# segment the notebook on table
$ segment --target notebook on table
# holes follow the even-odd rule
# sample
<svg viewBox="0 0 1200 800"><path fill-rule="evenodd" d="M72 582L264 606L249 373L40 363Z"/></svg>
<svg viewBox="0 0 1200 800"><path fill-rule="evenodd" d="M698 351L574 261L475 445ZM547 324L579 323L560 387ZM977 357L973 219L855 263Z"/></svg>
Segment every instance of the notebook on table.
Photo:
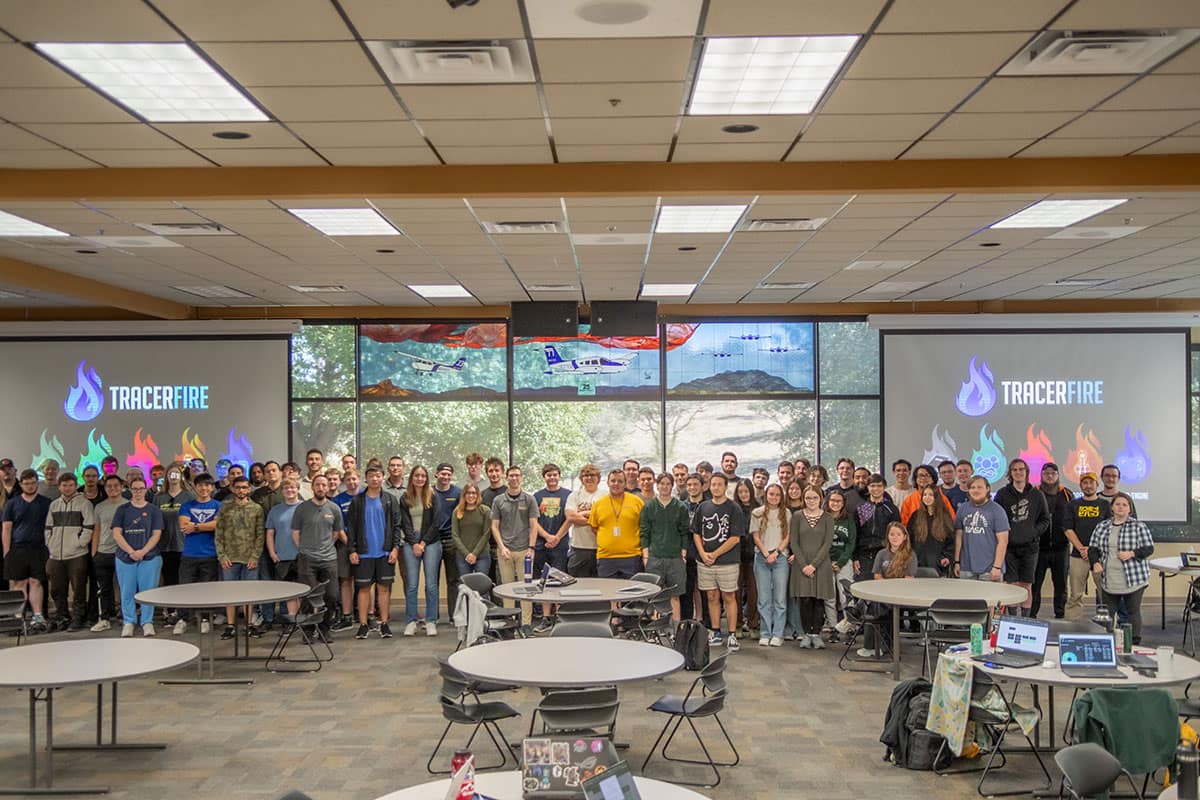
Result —
<svg viewBox="0 0 1200 800"><path fill-rule="evenodd" d="M592 596L600 596L604 593L599 589L563 589L559 592L561 596L571 596L575 597Z"/></svg>
<svg viewBox="0 0 1200 800"><path fill-rule="evenodd" d="M1035 619L1004 616L1000 619L995 649L993 653L971 657L975 661L1015 668L1031 667L1041 663L1044 657L1049 636L1049 623Z"/></svg>
<svg viewBox="0 0 1200 800"><path fill-rule="evenodd" d="M1079 678L1095 678L1126 679L1127 675L1118 670L1115 643L1113 634L1063 634L1059 636L1059 664L1063 673L1070 677Z"/></svg>

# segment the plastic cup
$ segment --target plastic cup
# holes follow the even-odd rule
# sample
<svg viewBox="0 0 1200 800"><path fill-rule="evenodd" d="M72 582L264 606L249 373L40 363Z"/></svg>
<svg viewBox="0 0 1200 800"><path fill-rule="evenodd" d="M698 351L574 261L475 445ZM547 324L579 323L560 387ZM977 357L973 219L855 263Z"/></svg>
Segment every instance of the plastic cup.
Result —
<svg viewBox="0 0 1200 800"><path fill-rule="evenodd" d="M1174 678L1174 648L1171 646L1159 646L1156 650L1157 671L1160 678Z"/></svg>

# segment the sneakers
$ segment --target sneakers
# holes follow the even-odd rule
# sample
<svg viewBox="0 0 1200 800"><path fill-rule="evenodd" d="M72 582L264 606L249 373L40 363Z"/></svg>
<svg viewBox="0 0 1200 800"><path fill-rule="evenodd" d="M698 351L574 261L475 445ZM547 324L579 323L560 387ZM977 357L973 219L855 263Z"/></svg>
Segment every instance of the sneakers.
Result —
<svg viewBox="0 0 1200 800"><path fill-rule="evenodd" d="M89 629L93 632L103 632L111 629L111 622L102 618Z"/></svg>
<svg viewBox="0 0 1200 800"><path fill-rule="evenodd" d="M177 636L182 635L187 632L187 622L181 618L173 627L173 634Z"/></svg>
<svg viewBox="0 0 1200 800"><path fill-rule="evenodd" d="M714 630L709 632L708 642L710 646L717 646L722 644L723 640L722 634L718 631Z"/></svg>
<svg viewBox="0 0 1200 800"><path fill-rule="evenodd" d="M731 652L737 652L740 648L739 642L735 636L731 634L727 640L727 649Z"/></svg>
<svg viewBox="0 0 1200 800"><path fill-rule="evenodd" d="M231 625L226 625L221 635L221 640L226 640L233 639L236 635L236 629Z"/></svg>
<svg viewBox="0 0 1200 800"><path fill-rule="evenodd" d="M43 616L39 614L35 614L32 618L29 624L29 633L33 634L49 632L49 630L47 622Z"/></svg>
<svg viewBox="0 0 1200 800"><path fill-rule="evenodd" d="M362 624L358 626L358 628L354 638L364 640L368 638L369 632L369 626L366 624Z"/></svg>
<svg viewBox="0 0 1200 800"><path fill-rule="evenodd" d="M393 635L388 622L381 622L379 627L379 631L382 638L387 639L392 638Z"/></svg>
<svg viewBox="0 0 1200 800"><path fill-rule="evenodd" d="M200 633L205 635L210 632L211 626L209 621L207 618L201 620L200 625Z"/></svg>
<svg viewBox="0 0 1200 800"><path fill-rule="evenodd" d="M403 634L404 636L409 637L414 636L418 628L418 624L415 620L407 623L404 629Z"/></svg>
<svg viewBox="0 0 1200 800"><path fill-rule="evenodd" d="M134 628L135 626L131 623L125 623L122 628L121 634L121 638L129 638L133 637L134 633Z"/></svg>
<svg viewBox="0 0 1200 800"><path fill-rule="evenodd" d="M844 618L835 624L834 628L838 633L843 634L849 633L852 629L853 625L848 619Z"/></svg>
<svg viewBox="0 0 1200 800"><path fill-rule="evenodd" d="M254 625L250 625L247 630L247 635L256 638L261 638L263 634L263 631L261 627Z"/></svg>
<svg viewBox="0 0 1200 800"><path fill-rule="evenodd" d="M801 649L808 649L812 647L811 636L806 634L800 636L798 643Z"/></svg>
<svg viewBox="0 0 1200 800"><path fill-rule="evenodd" d="M826 649L826 644L819 635L810 636L810 647L817 650Z"/></svg>
<svg viewBox="0 0 1200 800"><path fill-rule="evenodd" d="M552 619L548 617L543 617L534 630L535 633L545 633L550 631L554 627L554 623Z"/></svg>
<svg viewBox="0 0 1200 800"><path fill-rule="evenodd" d="M144 637L154 637L156 633L153 623L147 623L142 626L143 632Z"/></svg>
<svg viewBox="0 0 1200 800"><path fill-rule="evenodd" d="M770 646L775 647L781 647L783 644L783 638L778 636L772 637L769 642Z"/></svg>
<svg viewBox="0 0 1200 800"><path fill-rule="evenodd" d="M337 620L332 626L331 629L336 632L341 631L348 630L355 627L356 624L353 618L345 615Z"/></svg>
<svg viewBox="0 0 1200 800"><path fill-rule="evenodd" d="M528 625L521 625L519 629L520 636L523 638L532 638L532 628Z"/></svg>
<svg viewBox="0 0 1200 800"><path fill-rule="evenodd" d="M758 640L758 644L760 647L769 646L769 638L761 638Z"/></svg>
<svg viewBox="0 0 1200 800"><path fill-rule="evenodd" d="M255 611L252 616L250 623L252 627L261 627L263 623L263 618L261 612Z"/></svg>
<svg viewBox="0 0 1200 800"><path fill-rule="evenodd" d="M861 658L878 658L880 654L875 650L867 648L859 648L855 654Z"/></svg>
<svg viewBox="0 0 1200 800"><path fill-rule="evenodd" d="M425 631L427 636L432 637L437 636L437 628L436 623L432 622L425 622Z"/></svg>

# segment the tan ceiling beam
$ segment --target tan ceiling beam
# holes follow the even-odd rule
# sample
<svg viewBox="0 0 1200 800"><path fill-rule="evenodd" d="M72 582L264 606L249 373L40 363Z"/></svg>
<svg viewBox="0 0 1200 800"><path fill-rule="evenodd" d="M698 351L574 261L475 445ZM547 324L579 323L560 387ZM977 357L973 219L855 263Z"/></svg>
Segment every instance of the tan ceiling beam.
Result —
<svg viewBox="0 0 1200 800"><path fill-rule="evenodd" d="M917 160L868 162L814 162L656 163L371 167L204 168L33 170L0 170L0 201L93 200L152 200L395 197L479 197L767 194L786 193L1062 192L1190 190L1200 188L1200 154L1098 158Z"/></svg>
<svg viewBox="0 0 1200 800"><path fill-rule="evenodd" d="M93 306L107 306L158 319L173 320L190 319L195 317L195 310L190 306L114 286L92 279L10 258L0 256L0 285L18 287L59 296L76 298Z"/></svg>

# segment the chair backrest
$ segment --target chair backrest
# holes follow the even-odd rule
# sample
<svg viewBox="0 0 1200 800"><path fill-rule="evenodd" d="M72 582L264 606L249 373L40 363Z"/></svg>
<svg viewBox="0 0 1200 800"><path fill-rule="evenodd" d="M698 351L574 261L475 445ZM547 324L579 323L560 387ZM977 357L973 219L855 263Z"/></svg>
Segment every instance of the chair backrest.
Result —
<svg viewBox="0 0 1200 800"><path fill-rule="evenodd" d="M556 638L561 637L578 637L609 638L613 636L611 626L606 622L602 622L586 620L559 621L551 630L551 636Z"/></svg>
<svg viewBox="0 0 1200 800"><path fill-rule="evenodd" d="M1064 633L1070 634L1077 633L1097 633L1099 629L1096 624L1089 620L1079 619L1081 620L1052 619L1047 621L1049 626L1048 637L1048 644L1057 645L1060 635Z"/></svg>
<svg viewBox="0 0 1200 800"><path fill-rule="evenodd" d="M941 573L936 567L927 567L917 566L916 578L941 578Z"/></svg>
<svg viewBox="0 0 1200 800"><path fill-rule="evenodd" d="M494 585L488 575L481 573L472 573L461 576L460 582L476 592L486 602L490 601Z"/></svg>
<svg viewBox="0 0 1200 800"><path fill-rule="evenodd" d="M638 582L652 583L657 586L661 586L662 582L662 577L654 573L640 572L633 575L630 580Z"/></svg>
<svg viewBox="0 0 1200 800"><path fill-rule="evenodd" d="M578 617L591 617L597 615L609 615L611 611L611 604L607 601L587 601L561 604L557 611L558 616L563 617L573 616Z"/></svg>
<svg viewBox="0 0 1200 800"><path fill-rule="evenodd" d="M307 607L312 614L322 614L326 611L325 594L325 588L329 580L319 582L306 594L302 597L302 604Z"/></svg>
<svg viewBox="0 0 1200 800"><path fill-rule="evenodd" d="M12 618L16 618L23 615L26 605L26 599L24 594L20 591L14 591L6 590L0 592L0 619Z"/></svg>
<svg viewBox="0 0 1200 800"><path fill-rule="evenodd" d="M990 610L986 601L981 599L938 599L933 602L928 609L929 617L935 624L942 626L968 627L975 622L985 626L989 620Z"/></svg>
<svg viewBox="0 0 1200 800"><path fill-rule="evenodd" d="M1055 763L1062 772L1070 788L1080 797L1093 797L1110 790L1121 774L1122 768L1121 762L1099 744L1092 742L1084 742L1061 749L1054 754Z"/></svg>
<svg viewBox="0 0 1200 800"><path fill-rule="evenodd" d="M699 676L699 680L703 682L706 695L726 691L726 682L724 673L727 661L728 654L724 653L710 660L708 665L704 667Z"/></svg>
<svg viewBox="0 0 1200 800"><path fill-rule="evenodd" d="M578 709L602 707L607 707L618 703L618 692L615 686L607 687L593 687L580 689L554 690L549 692L542 697L539 706L539 711L549 708L568 709Z"/></svg>
<svg viewBox="0 0 1200 800"><path fill-rule="evenodd" d="M439 695L445 701L450 701L456 704L461 704L465 695L470 689L472 685L471 679L448 663L439 660L439 675L442 680Z"/></svg>

